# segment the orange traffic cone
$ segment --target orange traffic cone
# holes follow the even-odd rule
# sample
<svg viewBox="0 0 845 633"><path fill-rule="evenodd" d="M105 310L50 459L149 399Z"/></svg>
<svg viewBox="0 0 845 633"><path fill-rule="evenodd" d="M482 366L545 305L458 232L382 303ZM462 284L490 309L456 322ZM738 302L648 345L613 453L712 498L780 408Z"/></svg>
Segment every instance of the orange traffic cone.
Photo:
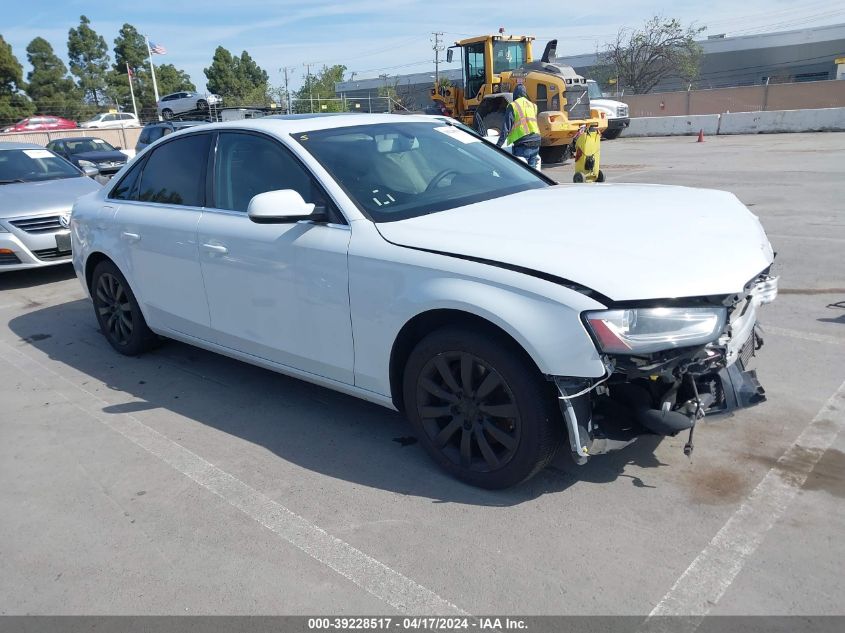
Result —
<svg viewBox="0 0 845 633"><path fill-rule="evenodd" d="M697 140L696 142L700 143L704 142L704 138L703 129L700 129Z"/></svg>

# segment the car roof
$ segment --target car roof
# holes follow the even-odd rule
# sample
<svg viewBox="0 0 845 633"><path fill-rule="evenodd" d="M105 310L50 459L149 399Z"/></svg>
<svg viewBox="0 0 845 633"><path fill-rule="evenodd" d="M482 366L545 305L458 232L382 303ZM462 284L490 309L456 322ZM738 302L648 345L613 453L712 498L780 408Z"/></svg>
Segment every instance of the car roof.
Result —
<svg viewBox="0 0 845 633"><path fill-rule="evenodd" d="M147 123L146 127L171 126L175 128L196 126L197 125L202 125L207 123L207 121L194 121L163 121Z"/></svg>
<svg viewBox="0 0 845 633"><path fill-rule="evenodd" d="M320 113L322 114L288 115L273 115L259 118L221 123L205 124L208 129L249 129L280 134L290 134L302 132L365 125L393 123L433 123L432 118L422 115L413 115L337 113Z"/></svg>
<svg viewBox="0 0 845 633"><path fill-rule="evenodd" d="M37 144L21 142L0 142L0 150L11 150L34 149L45 149L45 147Z"/></svg>
<svg viewBox="0 0 845 633"><path fill-rule="evenodd" d="M92 140L96 139L104 142L102 138L97 137L87 136L80 136L78 137L64 137L59 139L55 139L53 142L79 141L86 140Z"/></svg>

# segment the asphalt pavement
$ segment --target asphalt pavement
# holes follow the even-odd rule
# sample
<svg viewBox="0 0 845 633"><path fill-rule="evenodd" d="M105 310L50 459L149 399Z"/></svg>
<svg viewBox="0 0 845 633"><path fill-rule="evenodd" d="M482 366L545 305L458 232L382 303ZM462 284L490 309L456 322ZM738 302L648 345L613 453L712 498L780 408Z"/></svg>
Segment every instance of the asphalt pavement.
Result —
<svg viewBox="0 0 845 633"><path fill-rule="evenodd" d="M119 357L106 343L70 266L0 276L0 614L606 614L844 614L845 454L845 233L845 133L706 138L624 139L602 143L602 166L610 182L678 184L730 190L759 215L776 249L781 296L761 313L767 335L756 365L769 402L698 428L693 458L683 456L684 438L645 438L622 452L596 458L578 468L565 453L537 477L515 489L496 492L473 489L446 476L425 456L400 414L173 341L140 358ZM720 244L701 244L694 235L677 235L690 243L689 258L719 258ZM556 180L571 182L570 164L546 170Z"/></svg>

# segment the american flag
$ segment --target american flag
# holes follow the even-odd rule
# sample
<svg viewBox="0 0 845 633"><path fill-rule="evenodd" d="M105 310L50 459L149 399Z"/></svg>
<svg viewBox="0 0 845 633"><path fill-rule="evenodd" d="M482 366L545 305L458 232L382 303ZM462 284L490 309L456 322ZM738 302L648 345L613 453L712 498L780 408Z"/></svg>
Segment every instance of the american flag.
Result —
<svg viewBox="0 0 845 633"><path fill-rule="evenodd" d="M167 53L166 48L163 46L150 41L149 43L151 54L165 55Z"/></svg>

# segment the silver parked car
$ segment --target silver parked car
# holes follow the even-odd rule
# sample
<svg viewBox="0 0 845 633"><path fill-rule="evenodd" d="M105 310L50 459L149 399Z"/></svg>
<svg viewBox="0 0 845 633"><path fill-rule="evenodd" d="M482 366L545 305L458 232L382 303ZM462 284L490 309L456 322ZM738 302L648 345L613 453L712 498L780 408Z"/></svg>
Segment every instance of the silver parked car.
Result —
<svg viewBox="0 0 845 633"><path fill-rule="evenodd" d="M160 98L158 102L158 111L166 121L177 115L195 111L204 112L208 110L209 106L219 105L222 101L221 97L212 94L208 95L203 95L196 92L189 92L185 91L166 95Z"/></svg>
<svg viewBox="0 0 845 633"><path fill-rule="evenodd" d="M73 164L41 146L27 143L0 143L0 272L66 263L71 260L70 213L73 204L78 197L98 190L102 187Z"/></svg>

